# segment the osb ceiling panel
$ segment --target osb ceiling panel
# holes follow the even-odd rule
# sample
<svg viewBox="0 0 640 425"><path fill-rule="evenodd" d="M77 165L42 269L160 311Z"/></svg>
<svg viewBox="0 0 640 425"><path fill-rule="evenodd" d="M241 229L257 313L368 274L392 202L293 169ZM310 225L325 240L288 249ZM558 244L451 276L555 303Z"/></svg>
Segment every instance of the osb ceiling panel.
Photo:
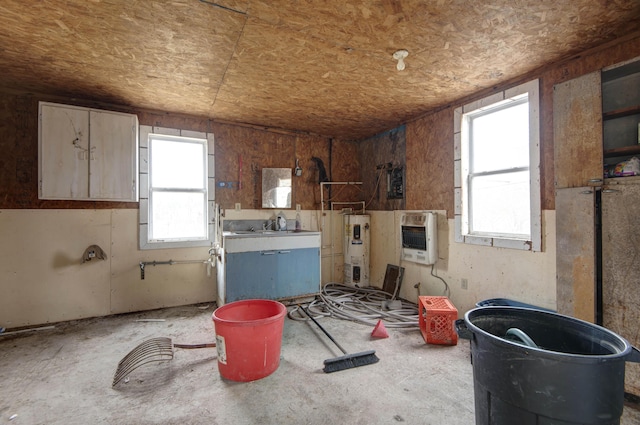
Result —
<svg viewBox="0 0 640 425"><path fill-rule="evenodd" d="M640 30L640 3L636 0L561 0L557 1L523 0L468 1L464 0L363 0L359 1L329 0L318 2L307 0L51 0L45 1L3 0L0 4L0 84L10 88L205 117L220 120L293 130L347 139L361 139L389 129L427 111L597 45ZM399 48L409 50L405 71L396 71L392 53Z"/></svg>

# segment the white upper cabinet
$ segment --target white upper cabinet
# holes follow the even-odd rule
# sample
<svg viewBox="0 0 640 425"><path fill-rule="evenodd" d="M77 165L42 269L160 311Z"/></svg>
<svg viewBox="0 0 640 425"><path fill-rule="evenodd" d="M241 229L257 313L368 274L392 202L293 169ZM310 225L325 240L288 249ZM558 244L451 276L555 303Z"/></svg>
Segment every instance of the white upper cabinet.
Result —
<svg viewBox="0 0 640 425"><path fill-rule="evenodd" d="M44 102L39 103L39 199L45 199L138 202L138 120L136 115Z"/></svg>

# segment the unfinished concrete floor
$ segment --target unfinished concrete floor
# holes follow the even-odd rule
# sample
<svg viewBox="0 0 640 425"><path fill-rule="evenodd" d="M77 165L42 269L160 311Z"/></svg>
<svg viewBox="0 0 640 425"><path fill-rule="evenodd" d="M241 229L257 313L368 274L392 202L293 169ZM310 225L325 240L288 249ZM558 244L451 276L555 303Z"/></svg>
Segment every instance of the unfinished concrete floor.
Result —
<svg viewBox="0 0 640 425"><path fill-rule="evenodd" d="M285 321L280 366L272 375L254 382L240 383L222 379L217 371L216 348L189 350L177 349L172 361L143 366L131 374L128 382L111 387L114 372L120 359L141 342L152 337L167 336L177 343L197 343L214 341L212 318L213 306L200 305L174 308L57 324L53 330L35 331L0 337L0 423L25 424L394 424L469 425L474 423L473 380L468 341L450 347L425 344L419 330L389 330L390 338L370 340L371 327L336 319L324 318L320 322L349 352L375 349L380 361L375 364L328 374L322 372L323 360L342 355L311 322ZM626 408L621 424L628 425L640 423L638 411ZM145 319L165 319L153 322L137 321Z"/></svg>

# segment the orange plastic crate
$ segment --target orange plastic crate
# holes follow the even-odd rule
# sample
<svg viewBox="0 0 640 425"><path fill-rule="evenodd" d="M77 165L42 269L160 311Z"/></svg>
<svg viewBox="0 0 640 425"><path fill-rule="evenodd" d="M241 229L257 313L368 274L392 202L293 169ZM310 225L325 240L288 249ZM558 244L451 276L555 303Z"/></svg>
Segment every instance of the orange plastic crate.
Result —
<svg viewBox="0 0 640 425"><path fill-rule="evenodd" d="M419 326L425 342L430 344L451 345L457 345L458 337L455 327L455 322L458 316L457 308L453 304L446 296L419 296Z"/></svg>

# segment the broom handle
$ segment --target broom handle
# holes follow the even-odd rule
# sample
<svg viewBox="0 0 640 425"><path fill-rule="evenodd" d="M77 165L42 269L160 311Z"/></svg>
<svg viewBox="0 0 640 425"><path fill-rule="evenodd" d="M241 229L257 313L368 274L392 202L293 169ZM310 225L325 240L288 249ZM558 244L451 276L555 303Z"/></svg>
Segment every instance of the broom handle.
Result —
<svg viewBox="0 0 640 425"><path fill-rule="evenodd" d="M345 355L348 354L346 350L322 327L306 310L303 306L297 306L322 330L322 331Z"/></svg>
<svg viewBox="0 0 640 425"><path fill-rule="evenodd" d="M216 343L212 343L192 344L182 344L174 343L173 346L177 348L187 349L191 349L208 348L216 347Z"/></svg>

